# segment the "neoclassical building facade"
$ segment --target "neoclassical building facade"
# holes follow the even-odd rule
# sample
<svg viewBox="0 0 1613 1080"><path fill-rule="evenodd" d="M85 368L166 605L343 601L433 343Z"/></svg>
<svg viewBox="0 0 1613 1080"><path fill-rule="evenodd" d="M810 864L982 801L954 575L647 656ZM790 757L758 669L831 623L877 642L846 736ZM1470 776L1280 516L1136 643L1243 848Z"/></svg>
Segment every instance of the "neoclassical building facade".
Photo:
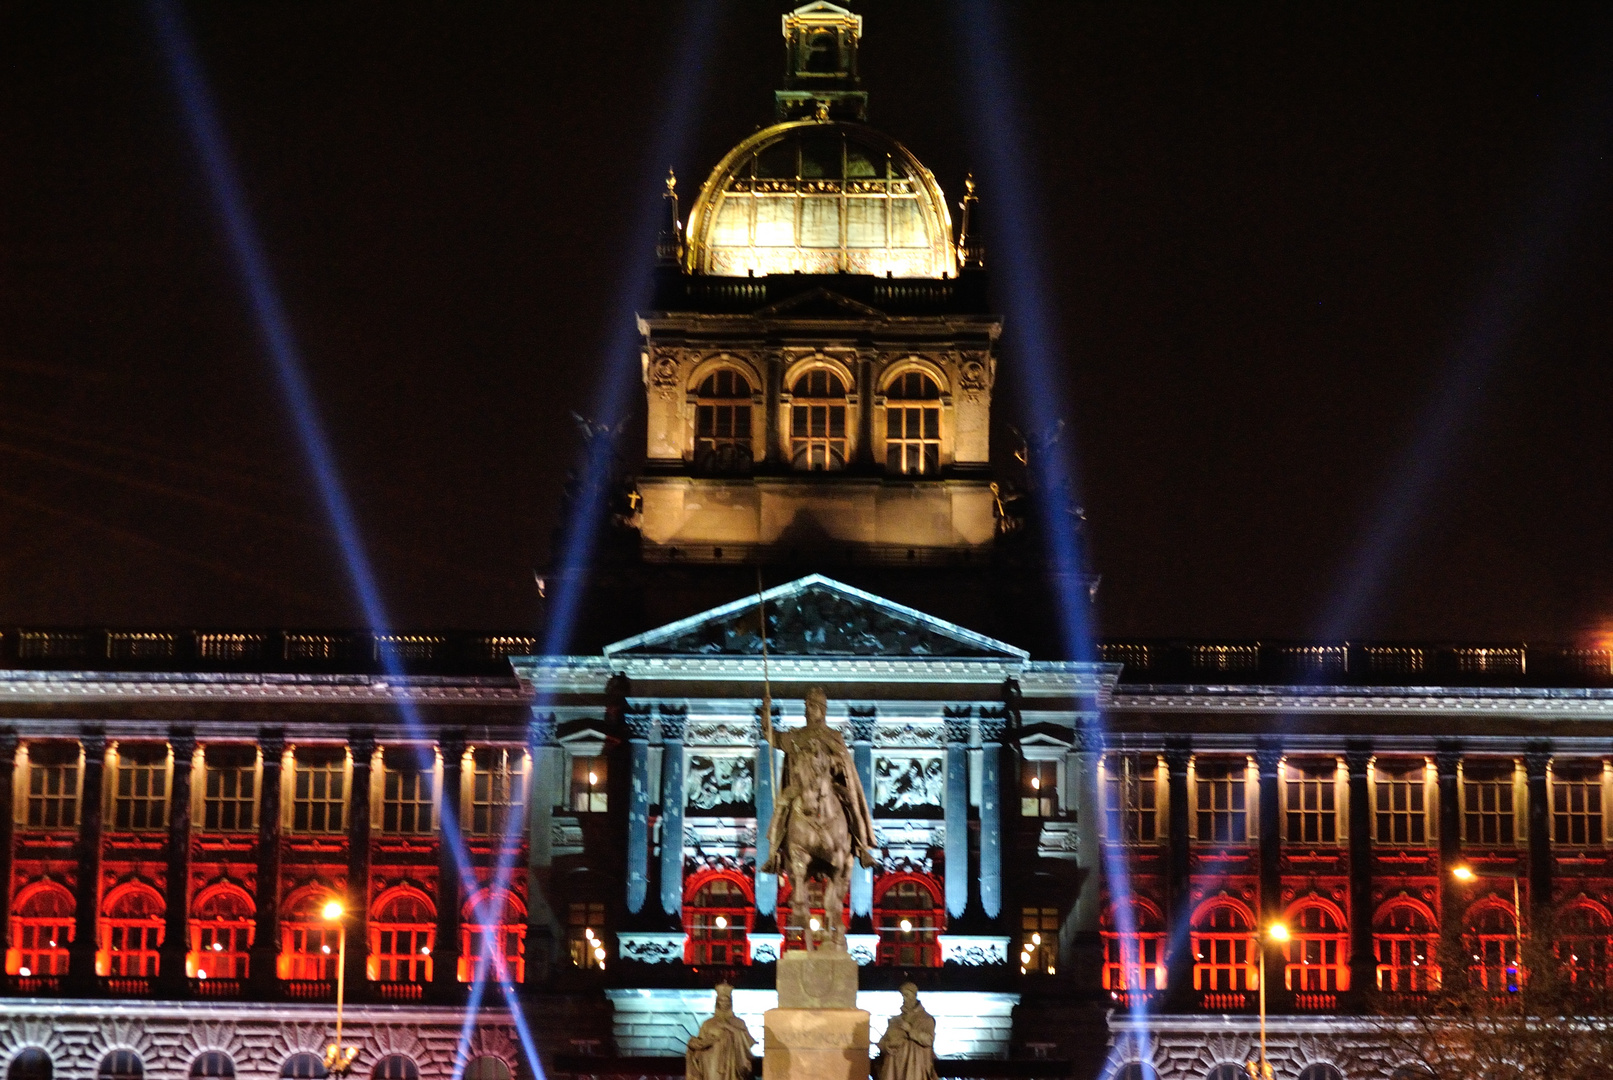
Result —
<svg viewBox="0 0 1613 1080"><path fill-rule="evenodd" d="M954 205L911 151L871 127L858 74L861 17L821 1L783 17L788 72L769 124L718 163L684 217L670 185L652 305L639 315L646 410L642 466L618 478L588 582L559 566L544 583L583 590L570 655L538 655L539 633L0 627L1 1080L322 1077L340 990L355 1074L380 1080L671 1075L719 980L734 983L736 1009L758 1033L785 938L776 914L798 884L762 872L777 766L760 735L764 694L779 725L800 724L807 689L824 686L875 816L878 865L855 871L846 926L875 1035L910 979L935 1017L947 1075L1235 1080L1253 1053L1264 994L1272 1059L1283 1080L1389 1080L1409 1064L1377 1014L1386 1002L1416 1005L1455 977L1502 998L1518 989L1522 948L1548 917L1573 977L1599 985L1613 974L1613 853L1604 816L1613 785L1613 653L1554 645L1112 641L1075 660L1054 600L1097 588L1089 568L1048 562L1047 531L1083 528L1079 510L1027 481L1028 445L991 447L991 409L1003 322L992 312L973 184Z"/></svg>

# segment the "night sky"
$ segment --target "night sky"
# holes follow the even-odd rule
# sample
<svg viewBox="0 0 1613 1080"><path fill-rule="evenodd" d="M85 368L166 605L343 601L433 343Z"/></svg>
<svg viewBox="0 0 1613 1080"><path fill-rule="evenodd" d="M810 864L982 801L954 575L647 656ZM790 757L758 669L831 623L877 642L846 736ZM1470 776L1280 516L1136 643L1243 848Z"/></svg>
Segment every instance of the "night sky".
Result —
<svg viewBox="0 0 1613 1080"><path fill-rule="evenodd" d="M1060 2L1002 8L1032 156L1020 163L1040 192L1073 451L1085 492L1102 636L1307 637L1325 631L1380 638L1581 640L1613 626L1613 261L1610 244L1613 23L1604 9L1550 5L1082 5ZM545 560L577 439L568 411L593 415L608 351L633 302L622 285L654 240L634 232L670 163L688 201L726 148L768 120L783 61L777 3L726 3L699 72L670 73L686 9L678 4L189 4L186 15L396 625L519 630L535 618L533 568ZM143 6L50 4L0 11L0 625L342 625L362 622L209 200ZM989 223L993 170L976 149L949 5L866 0L862 66L872 123L907 143L955 199L972 167ZM1419 439L1435 448L1428 483L1406 504L1407 539L1383 560L1382 586L1340 627L1336 604ZM695 131L671 162L647 156L669 92L698 94ZM1016 360L1010 325L997 394L999 426L1015 418Z"/></svg>

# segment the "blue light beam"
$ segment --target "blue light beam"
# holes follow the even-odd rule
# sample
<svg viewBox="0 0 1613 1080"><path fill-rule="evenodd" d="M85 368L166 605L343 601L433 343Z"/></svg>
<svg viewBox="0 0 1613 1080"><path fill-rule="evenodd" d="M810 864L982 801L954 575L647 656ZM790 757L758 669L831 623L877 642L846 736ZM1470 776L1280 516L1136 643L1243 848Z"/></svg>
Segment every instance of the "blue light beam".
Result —
<svg viewBox="0 0 1613 1080"><path fill-rule="evenodd" d="M236 268L279 382L323 505L337 537L339 550L366 623L380 633L390 625L373 569L360 538L355 514L340 477L297 346L255 228L198 57L173 0L148 0L147 6L181 109ZM474 895L479 886L451 806L442 806L442 841L449 844L466 895ZM506 976L499 984L534 1077L545 1075L513 987ZM406 694L395 702L412 739L430 741L417 710ZM383 651L382 660L388 677L401 680L407 676L397 658ZM474 1026L476 1008L467 1009L465 1026ZM480 992L472 994L479 1005Z"/></svg>

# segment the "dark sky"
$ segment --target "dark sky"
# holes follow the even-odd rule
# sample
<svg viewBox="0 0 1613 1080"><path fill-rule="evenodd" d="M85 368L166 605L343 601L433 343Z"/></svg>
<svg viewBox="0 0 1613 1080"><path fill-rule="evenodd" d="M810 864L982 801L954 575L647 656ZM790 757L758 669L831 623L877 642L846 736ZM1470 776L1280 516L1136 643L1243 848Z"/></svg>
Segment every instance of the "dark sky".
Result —
<svg viewBox="0 0 1613 1080"><path fill-rule="evenodd" d="M1613 619L1609 114L1613 28L1599 9L1552 5L1083 5L1061 2L1003 8L1046 220L1042 223L1070 398L1065 408L1086 493L1103 635L1312 635L1444 386L1472 379L1434 482L1412 507L1415 526L1386 565L1385 592L1344 631L1378 637L1575 639ZM635 224L669 162L648 160L681 30L679 4L189 4L188 19L396 624L512 629L526 625L576 437L567 410L590 414L623 296ZM0 624L351 625L360 619L212 210L142 6L49 4L0 12ZM978 171L989 221L992 172L976 155L947 5L886 0L855 5L868 19L862 65L874 123L908 143L955 198L966 168ZM768 119L782 59L777 4L727 2L708 48L695 131L675 160L687 196L727 147ZM999 389L999 420L1013 419L1016 382L1011 326ZM1461 342L1494 324L1484 362L1461 364Z"/></svg>

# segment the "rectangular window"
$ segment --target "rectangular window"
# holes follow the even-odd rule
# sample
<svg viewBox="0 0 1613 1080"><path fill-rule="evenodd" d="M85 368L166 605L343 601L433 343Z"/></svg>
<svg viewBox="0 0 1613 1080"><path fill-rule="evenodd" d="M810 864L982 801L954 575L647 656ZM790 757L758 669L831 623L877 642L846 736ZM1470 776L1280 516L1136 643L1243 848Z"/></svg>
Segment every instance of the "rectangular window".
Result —
<svg viewBox="0 0 1613 1080"><path fill-rule="evenodd" d="M78 746L70 744L35 744L29 746L29 768L27 810L28 826L47 828L70 828L75 827L79 778Z"/></svg>
<svg viewBox="0 0 1613 1080"><path fill-rule="evenodd" d="M118 750L113 803L113 829L121 831L140 831L166 828L166 747L120 746Z"/></svg>
<svg viewBox="0 0 1613 1080"><path fill-rule="evenodd" d="M256 824L256 752L252 747L236 746L208 746L205 751L203 826L207 831L246 832L253 830Z"/></svg>
<svg viewBox="0 0 1613 1080"><path fill-rule="evenodd" d="M1153 843L1157 838L1157 763L1152 756L1115 756L1107 760L1105 772L1105 798L1107 838L1112 841L1128 843Z"/></svg>
<svg viewBox="0 0 1613 1080"><path fill-rule="evenodd" d="M1021 765L1021 788L1022 816L1034 818L1050 818L1058 815L1057 783L1057 767L1054 761L1022 760Z"/></svg>
<svg viewBox="0 0 1613 1080"><path fill-rule="evenodd" d="M426 834L433 831L434 773L429 763L421 760L418 752L411 748L389 748L384 753L382 832L396 834Z"/></svg>
<svg viewBox="0 0 1613 1080"><path fill-rule="evenodd" d="M606 759L602 757L577 756L572 758L571 809L577 813L603 813L608 811Z"/></svg>
<svg viewBox="0 0 1613 1080"><path fill-rule="evenodd" d="M1060 926L1057 907L1022 907L1020 965L1022 973L1035 973L1056 974L1056 967Z"/></svg>
<svg viewBox="0 0 1613 1080"><path fill-rule="evenodd" d="M1463 791L1464 841L1476 844L1509 846L1515 843L1514 788L1513 770L1506 768L1488 768L1475 767L1464 770Z"/></svg>
<svg viewBox="0 0 1613 1080"><path fill-rule="evenodd" d="M1426 843L1425 767L1420 764L1378 766L1375 771L1375 840L1380 843L1420 845Z"/></svg>
<svg viewBox="0 0 1613 1080"><path fill-rule="evenodd" d="M1288 765L1285 770L1286 803L1285 807L1286 839L1296 843L1328 844L1337 842L1336 779L1337 763L1317 763L1309 765Z"/></svg>
<svg viewBox="0 0 1613 1080"><path fill-rule="evenodd" d="M1552 814L1554 843L1567 846L1601 846L1603 839L1601 778L1598 774L1570 773L1552 776Z"/></svg>
<svg viewBox="0 0 1613 1080"><path fill-rule="evenodd" d="M605 913L604 903L574 903L569 904L567 934L569 950L574 965L584 968L604 969L606 955L602 936L604 931Z"/></svg>
<svg viewBox="0 0 1613 1080"><path fill-rule="evenodd" d="M1246 843L1248 839L1245 780L1246 766L1240 762L1212 762L1201 762L1196 766L1197 784L1197 839L1204 843Z"/></svg>
<svg viewBox="0 0 1613 1080"><path fill-rule="evenodd" d="M506 748L478 748L473 755L474 768L472 790L471 832L476 835L505 835L510 829L510 814L519 814L523 801L522 751Z"/></svg>
<svg viewBox="0 0 1613 1080"><path fill-rule="evenodd" d="M336 833L344 830L345 759L340 751L309 751L299 750L295 759L293 794L293 832Z"/></svg>

